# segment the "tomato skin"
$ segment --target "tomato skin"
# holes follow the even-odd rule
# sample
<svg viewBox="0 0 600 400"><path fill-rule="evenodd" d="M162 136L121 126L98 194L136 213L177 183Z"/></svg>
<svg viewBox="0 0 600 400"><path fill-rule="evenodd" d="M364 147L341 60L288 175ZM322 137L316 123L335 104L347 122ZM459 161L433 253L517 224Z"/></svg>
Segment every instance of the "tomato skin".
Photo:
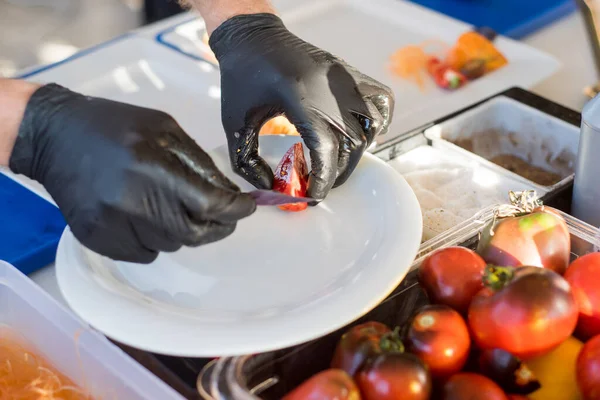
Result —
<svg viewBox="0 0 600 400"><path fill-rule="evenodd" d="M443 387L440 400L508 400L507 396L501 388L494 382L485 376L473 373L460 373L453 376L447 381Z"/></svg>
<svg viewBox="0 0 600 400"><path fill-rule="evenodd" d="M394 400L398 399L409 400L429 400L432 389L432 382L427 368L419 358L411 354L405 353L383 353L371 359L361 368L356 376L356 380L364 400Z"/></svg>
<svg viewBox="0 0 600 400"><path fill-rule="evenodd" d="M599 335L586 342L577 359L577 380L578 386L583 395L584 400L600 400L600 335Z"/></svg>
<svg viewBox="0 0 600 400"><path fill-rule="evenodd" d="M291 392L284 396L282 400L361 400L360 393L355 383L352 379L345 371L333 369L328 369L308 379Z"/></svg>
<svg viewBox="0 0 600 400"><path fill-rule="evenodd" d="M425 290L431 302L449 306L465 316L471 300L483 287L482 279L486 264L484 260L472 250L462 247L448 247L434 252L425 259L419 269L418 276L419 283Z"/></svg>
<svg viewBox="0 0 600 400"><path fill-rule="evenodd" d="M354 376L358 370L364 363L368 359L382 352L381 346L382 338L386 335L392 332L390 328L384 324L377 322L368 322L363 324L355 326L343 334L337 345L331 364L331 368L341 369L347 372L350 376Z"/></svg>
<svg viewBox="0 0 600 400"><path fill-rule="evenodd" d="M535 266L550 269L562 275L566 270L570 260L570 235L565 221L555 210L549 207L544 207L524 216L503 218L491 223L483 231L478 246L477 251L488 264L503 266Z"/></svg>
<svg viewBox="0 0 600 400"><path fill-rule="evenodd" d="M479 356L479 372L491 379L499 385L508 393L519 394L529 394L539 389L541 385L530 368L518 358L503 350L499 349L483 350Z"/></svg>
<svg viewBox="0 0 600 400"><path fill-rule="evenodd" d="M579 319L576 332L578 337L585 341L596 335L600 334L600 253L589 253L579 258L570 265L565 274L565 278L570 284L577 303L579 308Z"/></svg>
<svg viewBox="0 0 600 400"><path fill-rule="evenodd" d="M306 197L308 185L308 167L306 162L302 143L298 142L291 147L286 153L280 162L274 174L273 186L273 190L278 192L297 197ZM297 203L279 206L279 208L285 211L294 212L302 211L308 208L308 203Z"/></svg>
<svg viewBox="0 0 600 400"><path fill-rule="evenodd" d="M518 268L486 267L491 274L504 270L512 274L512 279L508 279L506 285L496 290L486 287L475 296L470 306L468 320L472 336L478 347L483 350L496 348L504 350L523 360L546 353L559 345L573 333L577 322L578 310L570 287L566 280L556 273L548 269L527 266Z"/></svg>
<svg viewBox="0 0 600 400"><path fill-rule="evenodd" d="M528 400L530 399L526 396L522 395L509 394L511 395L508 395L508 400Z"/></svg>
<svg viewBox="0 0 600 400"><path fill-rule="evenodd" d="M407 334L407 344L411 352L419 357L428 367L433 378L443 378L448 377L460 371L466 363L469 353L471 342L467 325L463 317L450 307L442 305L424 306L413 319Z"/></svg>

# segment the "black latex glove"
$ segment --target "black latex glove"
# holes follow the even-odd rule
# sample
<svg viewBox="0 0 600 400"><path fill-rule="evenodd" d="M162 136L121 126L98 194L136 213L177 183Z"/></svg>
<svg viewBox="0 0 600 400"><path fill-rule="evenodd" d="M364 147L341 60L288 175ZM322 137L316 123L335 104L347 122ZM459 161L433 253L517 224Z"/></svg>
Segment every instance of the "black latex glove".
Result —
<svg viewBox="0 0 600 400"><path fill-rule="evenodd" d="M46 85L37 90L29 101L10 161L10 168L16 173L23 174L41 183L55 200L76 238L91 250L117 260L144 263L152 262L161 251L172 252L183 246L197 246L222 239L233 232L238 220L253 213L256 206L253 198L244 194L216 168L212 160L180 127L173 118L163 112L81 95L56 85Z"/></svg>
<svg viewBox="0 0 600 400"><path fill-rule="evenodd" d="M271 188L273 177L271 169L258 154L258 136L261 126L272 117L283 114L296 126L310 152L312 164L308 193L313 199L322 200L333 186L343 184L352 172L366 149L377 135L387 132L392 115L395 97L389 88L357 71L338 58L306 42L289 32L277 16L270 14L256 14L233 17L217 28L211 36L210 45L220 65L222 100L222 120L227 135L232 165L235 171L258 188Z"/></svg>

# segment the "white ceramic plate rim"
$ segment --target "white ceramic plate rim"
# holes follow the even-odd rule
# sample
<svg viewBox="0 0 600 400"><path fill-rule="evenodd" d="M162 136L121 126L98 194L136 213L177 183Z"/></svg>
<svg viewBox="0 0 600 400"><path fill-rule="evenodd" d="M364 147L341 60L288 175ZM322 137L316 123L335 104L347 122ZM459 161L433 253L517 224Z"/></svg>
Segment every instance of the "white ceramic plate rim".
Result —
<svg viewBox="0 0 600 400"><path fill-rule="evenodd" d="M172 314L148 304L129 301L126 295L114 287L100 284L91 274L83 259L82 248L67 227L57 249L56 272L60 289L66 301L76 314L92 326L118 342L150 352L189 357L210 357L239 355L280 349L315 339L342 327L370 311L395 289L407 273L419 249L422 225L420 206L408 183L394 170L381 160L367 153L360 163L367 163L377 168L377 173L388 175L388 180L395 190L397 198L388 200L402 205L403 211L397 212L407 220L389 225L385 233L396 235L390 241L402 240L402 246L389 246L382 253L383 260L378 263L379 271L362 277L360 283L352 282L342 295L337 294L319 298L315 305L309 304L300 311L281 316L273 320L266 318L259 324L245 326L241 322L236 329L228 329L223 331L218 343L213 344L202 341L202 327L192 318L181 315L174 318Z"/></svg>

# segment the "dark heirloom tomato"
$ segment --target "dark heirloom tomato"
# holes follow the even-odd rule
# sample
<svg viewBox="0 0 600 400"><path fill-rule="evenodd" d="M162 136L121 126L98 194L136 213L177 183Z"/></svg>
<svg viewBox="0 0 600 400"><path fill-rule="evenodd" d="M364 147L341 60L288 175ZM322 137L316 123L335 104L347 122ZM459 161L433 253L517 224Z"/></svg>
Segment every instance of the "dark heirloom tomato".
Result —
<svg viewBox="0 0 600 400"><path fill-rule="evenodd" d="M508 396L508 400L529 400L529 398L523 395L512 394Z"/></svg>
<svg viewBox="0 0 600 400"><path fill-rule="evenodd" d="M283 400L361 400L360 393L355 383L352 379L345 371L333 369L328 369L310 378L284 397Z"/></svg>
<svg viewBox="0 0 600 400"><path fill-rule="evenodd" d="M583 395L583 400L600 400L600 335L588 341L583 347L577 359L577 382L580 390Z"/></svg>
<svg viewBox="0 0 600 400"><path fill-rule="evenodd" d="M468 320L473 338L480 349L503 349L519 358L524 359L545 353L556 347L572 334L577 323L578 309L569 285L564 278L551 270L528 266L519 268L487 266L484 281L486 287L475 296L470 306Z"/></svg>
<svg viewBox="0 0 600 400"><path fill-rule="evenodd" d="M395 352L381 354L367 361L357 374L355 378L363 398L367 400L429 400L432 389L432 382L427 368L419 358L412 354Z"/></svg>
<svg viewBox="0 0 600 400"><path fill-rule="evenodd" d="M481 257L471 250L463 247L449 247L436 251L427 257L420 266L418 275L419 283L425 290L431 302L450 306L465 316L472 298L483 287L482 278L486 263Z"/></svg>
<svg viewBox="0 0 600 400"><path fill-rule="evenodd" d="M507 396L501 388L494 382L485 376L473 373L460 373L453 376L447 381L443 387L440 400L508 400Z"/></svg>
<svg viewBox="0 0 600 400"><path fill-rule="evenodd" d="M296 197L306 197L308 185L308 169L304 154L303 146L301 142L293 145L286 153L278 165L274 174L273 190L279 192ZM279 206L279 208L285 211L296 212L305 210L309 205L306 203L296 203Z"/></svg>
<svg viewBox="0 0 600 400"><path fill-rule="evenodd" d="M460 371L465 364L469 355L470 345L470 338L467 325L462 316L450 307L443 305L433 305L422 308L413 319L407 334L407 345L412 353L418 356L428 367L433 378L443 378L448 377Z"/></svg>
<svg viewBox="0 0 600 400"><path fill-rule="evenodd" d="M529 394L539 389L541 385L530 368L518 358L503 350L499 349L483 350L479 357L479 372L491 379L502 387L507 393L524 394Z"/></svg>
<svg viewBox="0 0 600 400"><path fill-rule="evenodd" d="M499 218L491 222L483 231L478 246L477 251L487 263L502 266L522 266L526 265L550 269L562 275L566 271L570 258L570 235L565 221L556 211L548 207L534 209L532 213L514 217Z"/></svg>
<svg viewBox="0 0 600 400"><path fill-rule="evenodd" d="M596 252L582 256L572 263L565 274L565 278L570 285L579 308L579 318L576 333L581 339L586 340L596 335L600 334L600 253Z"/></svg>
<svg viewBox="0 0 600 400"><path fill-rule="evenodd" d="M368 322L352 328L343 335L337 345L330 367L344 370L352 376L354 376L358 370L367 359L372 357L385 351L403 351L402 342L399 340L398 335L393 333L388 326L378 322Z"/></svg>

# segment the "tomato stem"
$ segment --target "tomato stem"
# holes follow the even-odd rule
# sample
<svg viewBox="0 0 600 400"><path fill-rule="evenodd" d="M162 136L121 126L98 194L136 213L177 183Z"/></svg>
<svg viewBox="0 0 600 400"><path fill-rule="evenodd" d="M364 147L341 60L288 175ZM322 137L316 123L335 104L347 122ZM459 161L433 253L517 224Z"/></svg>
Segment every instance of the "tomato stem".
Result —
<svg viewBox="0 0 600 400"><path fill-rule="evenodd" d="M507 284L511 282L514 277L515 272L515 268L511 267L504 267L489 265L486 266L483 278L483 284L488 287L495 291L499 290L506 286Z"/></svg>
<svg viewBox="0 0 600 400"><path fill-rule="evenodd" d="M402 353L406 350L400 337L400 328L396 327L393 331L386 334L381 337L380 342L380 346L381 350L385 353Z"/></svg>

